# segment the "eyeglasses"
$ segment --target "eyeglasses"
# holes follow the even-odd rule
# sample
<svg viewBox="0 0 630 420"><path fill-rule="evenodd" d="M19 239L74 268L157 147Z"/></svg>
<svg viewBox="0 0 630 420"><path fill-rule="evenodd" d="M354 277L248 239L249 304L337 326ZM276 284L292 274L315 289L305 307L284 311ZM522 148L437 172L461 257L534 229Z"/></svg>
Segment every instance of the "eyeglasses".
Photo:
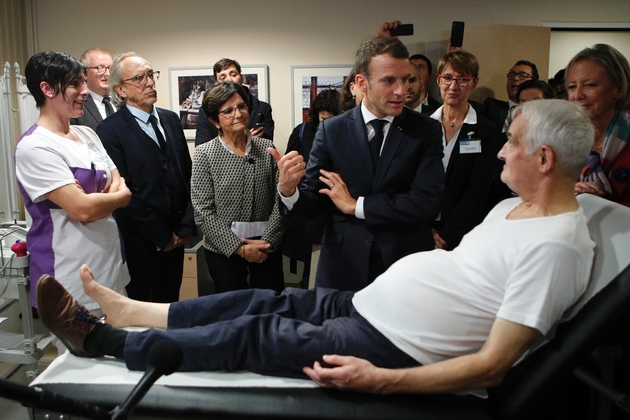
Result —
<svg viewBox="0 0 630 420"><path fill-rule="evenodd" d="M220 111L218 111L219 114L224 116L226 118L234 118L235 114L236 109L237 110L241 113L245 112L248 108L247 104L246 105L243 101L235 107L230 107Z"/></svg>
<svg viewBox="0 0 630 420"><path fill-rule="evenodd" d="M107 70L111 71L111 66L108 66L100 65L98 66L89 66L85 68L88 69L95 69L97 73L98 74L100 75L105 73Z"/></svg>
<svg viewBox="0 0 630 420"><path fill-rule="evenodd" d="M438 74L437 78L438 82L445 86L449 86L455 81L459 87L466 87L470 82L474 80L474 77L459 77L455 78L449 75L443 74Z"/></svg>
<svg viewBox="0 0 630 420"><path fill-rule="evenodd" d="M159 80L160 71L155 71L151 70L143 74L137 75L133 77L127 79L123 79L123 83L128 81L134 83L132 84L140 85L144 85L148 82L148 78L155 82L155 78Z"/></svg>
<svg viewBox="0 0 630 420"><path fill-rule="evenodd" d="M521 72L517 73L513 72L510 72L506 75L508 79L515 79L521 82L532 79L534 77L533 76L525 72Z"/></svg>

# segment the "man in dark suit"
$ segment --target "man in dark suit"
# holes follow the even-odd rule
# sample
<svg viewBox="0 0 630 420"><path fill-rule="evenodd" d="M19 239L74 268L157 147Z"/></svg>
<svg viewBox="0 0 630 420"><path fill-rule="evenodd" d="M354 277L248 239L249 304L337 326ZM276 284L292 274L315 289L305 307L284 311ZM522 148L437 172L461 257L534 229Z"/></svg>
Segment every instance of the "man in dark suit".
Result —
<svg viewBox="0 0 630 420"><path fill-rule="evenodd" d="M114 60L109 83L113 101L120 110L97 126L97 134L132 192L131 201L127 207L114 213L123 239L131 280L127 288L129 296L139 300L159 302L172 302L178 300L183 271L183 245L192 237L194 230L194 221L190 195L191 160L179 117L171 111L154 107L157 97L154 79L160 76L146 60L132 52L118 55Z"/></svg>
<svg viewBox="0 0 630 420"><path fill-rule="evenodd" d="M112 62L112 58L108 51L97 48L93 48L84 52L80 58L80 62L86 67L87 71L86 77L87 85L90 94L86 99L84 103L84 114L80 117L70 119L71 125L84 125L96 130L97 125L104 119L115 112L111 104L108 89L108 83Z"/></svg>
<svg viewBox="0 0 630 420"><path fill-rule="evenodd" d="M223 58L214 64L213 70L214 76L217 82L230 81L242 86L248 94L250 98L249 104L250 116L249 128L253 137L262 137L273 141L274 124L271 106L267 103L259 100L257 97L253 96L247 87L243 85L243 77L240 64L236 61L228 58ZM217 137L218 133L218 129L214 124L210 123L207 116L201 107L200 107L197 123L195 142L195 147Z"/></svg>
<svg viewBox="0 0 630 420"><path fill-rule="evenodd" d="M514 117L513 113L518 103L518 86L526 80L538 80L539 76L536 65L534 63L524 60L518 60L507 74L506 85L506 92L508 96L508 101L504 101L489 97L480 105L471 101L471 105L482 115L492 122L502 133L499 139L499 144L496 146L500 149L507 140L507 131ZM501 181L500 175L503 169L504 161L496 160L493 177L494 179L494 188L491 194L490 201L490 208L503 199L508 198L512 196L512 192L505 183Z"/></svg>
<svg viewBox="0 0 630 420"><path fill-rule="evenodd" d="M419 54L414 54L409 59L410 63L414 65L417 69L417 75L422 82L419 97L420 103L413 108L411 108L426 115L432 115L442 104L428 95L428 84L432 76L432 63L425 55ZM414 74L412 70L412 75Z"/></svg>
<svg viewBox="0 0 630 420"><path fill-rule="evenodd" d="M518 104L518 86L526 80L539 80L539 75L535 64L525 60L518 60L507 74L506 85L506 90L508 97L508 101L504 101L493 98L486 98L483 104L483 115L490 120L505 134L513 118L512 111Z"/></svg>
<svg viewBox="0 0 630 420"><path fill-rule="evenodd" d="M420 70L414 64L410 63L409 66L411 76L410 77L405 84L406 94L405 106L408 108L429 116L433 114L438 109L440 105L431 99L432 103L427 102L429 96L425 96L424 101L422 98L422 94L426 95L426 91L424 87L424 83L422 80Z"/></svg>
<svg viewBox="0 0 630 420"><path fill-rule="evenodd" d="M438 216L440 199L444 185L444 169L442 163L442 131L439 123L404 107L406 95L405 83L410 76L407 49L398 39L378 37L363 44L357 53L355 67L357 71L356 84L366 97L360 105L340 116L325 120L320 124L306 170L302 155L292 151L281 158L276 151L270 151L277 159L280 172L279 190L281 199L289 216L311 218L329 210L316 279L317 286L351 290L362 289L394 262L405 255L435 248L430 223ZM304 180L298 191L297 186L304 175Z"/></svg>

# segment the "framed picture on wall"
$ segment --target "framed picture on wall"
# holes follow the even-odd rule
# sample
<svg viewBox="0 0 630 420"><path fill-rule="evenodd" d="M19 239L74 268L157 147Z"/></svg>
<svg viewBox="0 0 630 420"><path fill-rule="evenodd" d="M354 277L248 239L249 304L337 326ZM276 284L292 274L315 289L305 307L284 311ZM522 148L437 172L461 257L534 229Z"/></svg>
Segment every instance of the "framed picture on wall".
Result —
<svg viewBox="0 0 630 420"><path fill-rule="evenodd" d="M319 93L324 90L331 89L341 90L341 89L346 78L353 68L353 65L328 65L324 66L292 66L292 126L294 127L303 122L308 120L308 113L312 102Z"/></svg>
<svg viewBox="0 0 630 420"><path fill-rule="evenodd" d="M212 67L180 67L178 68L169 68L169 86L171 109L180 116L186 139L194 139L199 111L201 107L204 93L216 83ZM247 87L254 96L267 103L269 94L268 79L268 65L245 65L241 67L243 78L243 85Z"/></svg>

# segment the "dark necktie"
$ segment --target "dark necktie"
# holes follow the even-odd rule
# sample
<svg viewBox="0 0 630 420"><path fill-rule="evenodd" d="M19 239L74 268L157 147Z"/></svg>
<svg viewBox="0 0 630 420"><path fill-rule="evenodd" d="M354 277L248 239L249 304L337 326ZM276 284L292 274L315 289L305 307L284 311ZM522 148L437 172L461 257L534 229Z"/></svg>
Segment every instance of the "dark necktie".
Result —
<svg viewBox="0 0 630 420"><path fill-rule="evenodd" d="M372 158L373 165L374 169L376 169L380 153L383 143L384 138L383 131L384 124L388 121L385 120L375 119L370 122L372 127L375 131L374 136L370 141L370 147Z"/></svg>
<svg viewBox="0 0 630 420"><path fill-rule="evenodd" d="M102 103L104 104L106 112L106 116L108 117L114 114L115 112L111 104L110 98L108 97L103 97Z"/></svg>
<svg viewBox="0 0 630 420"><path fill-rule="evenodd" d="M151 115L149 119L158 140L159 145L161 149L163 155L166 156L166 145L165 140L158 126L158 123L157 118L153 115Z"/></svg>

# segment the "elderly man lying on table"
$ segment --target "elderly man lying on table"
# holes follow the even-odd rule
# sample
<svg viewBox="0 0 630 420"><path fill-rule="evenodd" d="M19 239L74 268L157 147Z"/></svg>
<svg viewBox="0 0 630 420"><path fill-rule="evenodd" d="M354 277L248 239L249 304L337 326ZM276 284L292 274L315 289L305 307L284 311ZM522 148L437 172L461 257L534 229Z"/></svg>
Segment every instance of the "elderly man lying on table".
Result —
<svg viewBox="0 0 630 420"><path fill-rule="evenodd" d="M81 307L52 276L41 279L38 285L38 306L43 323L76 355L88 357L107 355L123 359L130 370L144 370L147 366L147 352L155 342L166 339L174 340L184 349L182 371L247 370L271 376L309 377L321 386L384 393L410 392L429 393L475 390L495 385L518 360L547 340L564 313L586 290L594 254L584 215L574 195L574 186L593 144L593 130L589 118L579 106L565 101L548 100L524 103L509 130L508 141L498 155L506 162L501 177L520 197L503 201L452 251L437 250L410 255L397 262L368 287L356 293L322 289L307 290L287 289L279 296L268 290L243 290L167 304L132 301L96 283L87 265L81 268L84 290L101 305L107 322ZM128 326L156 327L140 332L129 332L120 328Z"/></svg>

